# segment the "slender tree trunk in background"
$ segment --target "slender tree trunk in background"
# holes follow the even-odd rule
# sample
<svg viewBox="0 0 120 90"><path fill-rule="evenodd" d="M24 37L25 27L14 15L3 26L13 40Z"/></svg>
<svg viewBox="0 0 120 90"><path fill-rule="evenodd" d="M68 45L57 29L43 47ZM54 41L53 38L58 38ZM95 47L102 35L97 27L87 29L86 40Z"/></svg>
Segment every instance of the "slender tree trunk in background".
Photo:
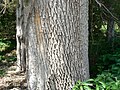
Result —
<svg viewBox="0 0 120 90"><path fill-rule="evenodd" d="M28 2L25 2L24 9L24 27L26 38L25 37L26 53L27 64L28 84L28 90L71 90L76 81L80 80L83 81L89 78L89 73L88 52L88 0L28 0ZM21 3L19 2L19 4L23 4Z"/></svg>
<svg viewBox="0 0 120 90"><path fill-rule="evenodd" d="M114 21L113 17L111 17L108 19L107 30L107 36L109 44L113 47L114 43Z"/></svg>
<svg viewBox="0 0 120 90"><path fill-rule="evenodd" d="M114 28L115 24L114 26L114 20L113 16L109 15L107 17L107 37L108 43L111 47L113 50L114 42ZM111 11L113 10L112 2L111 4L106 3L107 8Z"/></svg>
<svg viewBox="0 0 120 90"><path fill-rule="evenodd" d="M16 29L17 29L16 37L17 43L17 52L16 50L17 54L17 70L16 71L18 72L25 71L26 67L26 56L25 51L26 53L25 48L25 38L24 23L24 18L23 14L24 16L23 12L24 14L23 8L23 4L22 0L19 0L19 4L16 11L17 21L16 25L17 25Z"/></svg>

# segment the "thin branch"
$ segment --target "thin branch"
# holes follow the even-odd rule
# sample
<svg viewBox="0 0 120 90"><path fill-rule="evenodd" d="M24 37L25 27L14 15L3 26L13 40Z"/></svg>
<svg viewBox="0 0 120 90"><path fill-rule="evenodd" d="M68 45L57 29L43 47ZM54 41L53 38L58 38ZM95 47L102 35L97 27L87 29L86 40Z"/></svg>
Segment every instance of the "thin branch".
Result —
<svg viewBox="0 0 120 90"><path fill-rule="evenodd" d="M6 6L5 8L4 6L0 12L0 15L3 11L3 15L4 14L6 10Z"/></svg>
<svg viewBox="0 0 120 90"><path fill-rule="evenodd" d="M119 19L112 14L112 13L104 4L97 0L95 0L97 4L101 7L103 7L106 11L107 9L107 11L114 19L118 20Z"/></svg>

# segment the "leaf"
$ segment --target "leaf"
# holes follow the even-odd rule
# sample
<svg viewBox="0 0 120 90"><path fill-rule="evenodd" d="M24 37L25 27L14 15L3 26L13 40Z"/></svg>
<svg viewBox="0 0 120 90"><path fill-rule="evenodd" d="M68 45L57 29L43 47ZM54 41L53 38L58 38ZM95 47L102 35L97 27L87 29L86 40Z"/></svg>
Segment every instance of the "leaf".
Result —
<svg viewBox="0 0 120 90"><path fill-rule="evenodd" d="M84 89L86 90L90 90L92 89L88 86L84 86Z"/></svg>
<svg viewBox="0 0 120 90"><path fill-rule="evenodd" d="M93 86L93 84L91 83L84 83L86 82L82 83L82 85L87 86Z"/></svg>
<svg viewBox="0 0 120 90"><path fill-rule="evenodd" d="M81 87L80 85L80 90L84 90L82 85Z"/></svg>
<svg viewBox="0 0 120 90"><path fill-rule="evenodd" d="M99 90L99 87L96 83L96 90Z"/></svg>
<svg viewBox="0 0 120 90"><path fill-rule="evenodd" d="M104 89L106 86L106 84L100 81L99 80L99 84L100 82Z"/></svg>
<svg viewBox="0 0 120 90"><path fill-rule="evenodd" d="M87 82L95 81L94 80L94 79L88 79Z"/></svg>

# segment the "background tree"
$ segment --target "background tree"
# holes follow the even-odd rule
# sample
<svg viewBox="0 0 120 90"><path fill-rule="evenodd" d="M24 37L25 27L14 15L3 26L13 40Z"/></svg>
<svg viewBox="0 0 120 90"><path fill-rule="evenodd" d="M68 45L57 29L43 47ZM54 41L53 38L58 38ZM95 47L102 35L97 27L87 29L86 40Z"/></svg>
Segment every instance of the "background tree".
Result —
<svg viewBox="0 0 120 90"><path fill-rule="evenodd" d="M24 7L23 2L24 1L20 0L19 1L16 11L16 17L17 15L16 20L17 18L16 22L17 20L16 25L16 30L17 28L16 34L17 48L16 55L17 53L17 67L18 65L16 72L23 72L24 71L25 73L26 67L26 57L25 42L25 31L24 24L25 26L24 22L25 24L24 19L25 19L24 16Z"/></svg>

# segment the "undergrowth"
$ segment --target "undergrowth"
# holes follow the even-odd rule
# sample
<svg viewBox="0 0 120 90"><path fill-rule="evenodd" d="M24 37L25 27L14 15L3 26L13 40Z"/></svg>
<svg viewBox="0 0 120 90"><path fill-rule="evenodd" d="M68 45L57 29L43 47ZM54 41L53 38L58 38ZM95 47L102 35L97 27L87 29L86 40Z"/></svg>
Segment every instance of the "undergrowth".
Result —
<svg viewBox="0 0 120 90"><path fill-rule="evenodd" d="M13 64L16 60L15 46L16 45L15 42L16 42L15 39L7 39L3 38L5 39L0 39L0 77L3 77L4 76L6 72L6 68Z"/></svg>

